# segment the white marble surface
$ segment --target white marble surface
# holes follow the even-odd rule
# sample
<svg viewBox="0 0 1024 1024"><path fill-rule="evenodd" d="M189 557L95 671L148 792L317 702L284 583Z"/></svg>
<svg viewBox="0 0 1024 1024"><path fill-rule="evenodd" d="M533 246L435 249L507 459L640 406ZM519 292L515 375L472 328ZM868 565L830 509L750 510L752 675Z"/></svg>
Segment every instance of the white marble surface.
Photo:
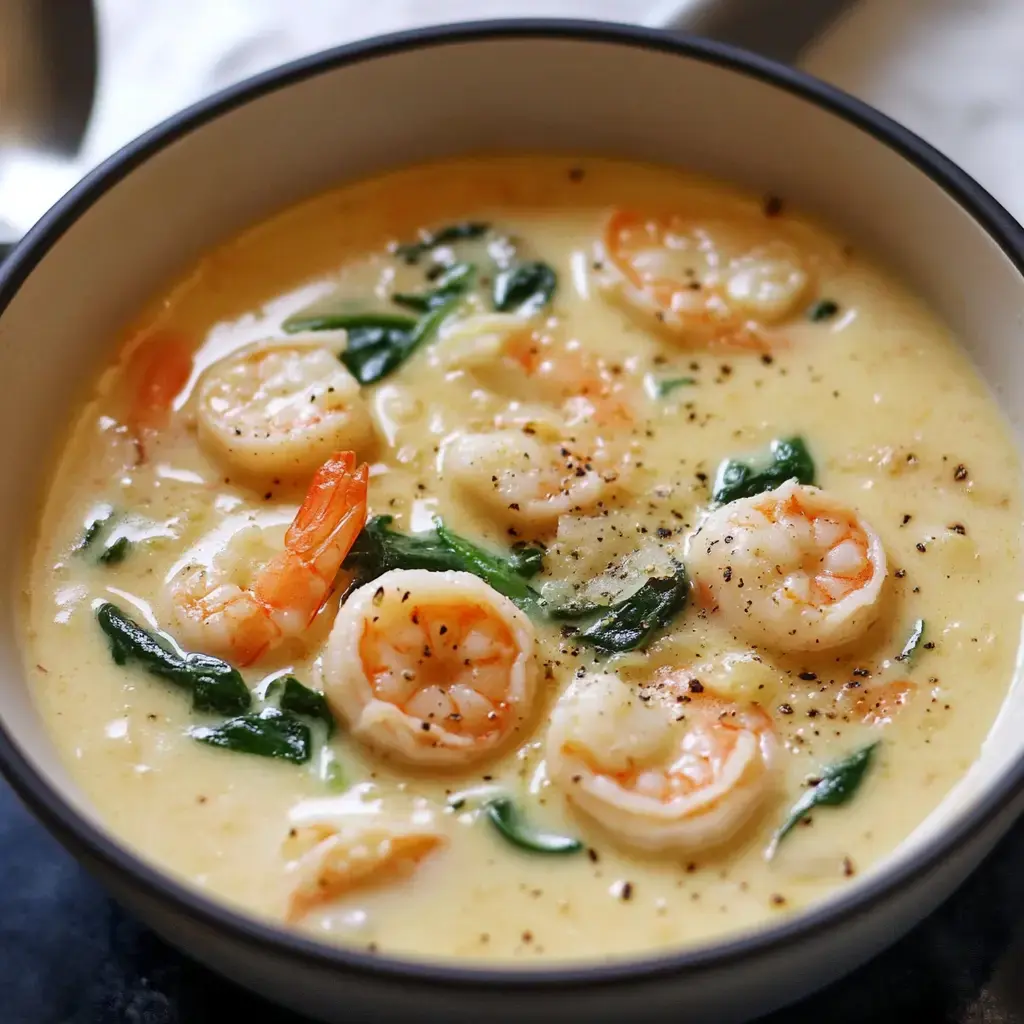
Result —
<svg viewBox="0 0 1024 1024"><path fill-rule="evenodd" d="M0 153L0 218L23 232L86 171L138 133L204 95L255 72L327 46L395 29L472 18L520 15L556 15L644 22L663 0L509 0L96 0L100 23L101 68L96 110L79 159L72 162L45 161L30 153ZM876 105L937 145L989 188L1019 219L1024 220L1024 19L1024 0L863 0L806 56L805 67Z"/></svg>

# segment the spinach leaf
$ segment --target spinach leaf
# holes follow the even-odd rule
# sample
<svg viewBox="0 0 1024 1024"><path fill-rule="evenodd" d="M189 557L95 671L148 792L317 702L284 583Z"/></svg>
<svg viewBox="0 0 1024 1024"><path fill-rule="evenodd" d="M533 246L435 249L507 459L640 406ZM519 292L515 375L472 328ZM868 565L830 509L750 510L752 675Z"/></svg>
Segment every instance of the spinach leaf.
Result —
<svg viewBox="0 0 1024 1024"><path fill-rule="evenodd" d="M459 222L422 235L417 241L398 245L393 250L396 255L402 258L409 264L416 264L421 256L438 246L445 245L460 241L482 237L490 228L490 224L482 222Z"/></svg>
<svg viewBox="0 0 1024 1024"><path fill-rule="evenodd" d="M278 706L281 710L322 721L326 725L328 737L333 734L336 725L334 717L322 692L307 687L291 675L274 679L266 691L265 698L277 697Z"/></svg>
<svg viewBox="0 0 1024 1024"><path fill-rule="evenodd" d="M397 314L365 313L356 313L297 314L285 320L282 325L283 330L290 334L308 331L323 331L344 330L349 333L370 330L405 332L411 331L416 322L413 318Z"/></svg>
<svg viewBox="0 0 1024 1024"><path fill-rule="evenodd" d="M509 559L485 550L449 530L438 517L434 519L437 537L457 556L461 569L472 573L480 578L494 589L511 600L524 611L536 614L539 610L540 596L511 565Z"/></svg>
<svg viewBox="0 0 1024 1024"><path fill-rule="evenodd" d="M655 398L663 398L667 397L676 390L681 387L691 386L697 384L697 379L693 377L677 377L673 378L651 378L650 390Z"/></svg>
<svg viewBox="0 0 1024 1024"><path fill-rule="evenodd" d="M426 313L450 302L453 298L463 295L472 284L476 268L472 263L458 263L444 269L443 273L438 277L434 288L422 293L396 293L391 296L392 302L420 313Z"/></svg>
<svg viewBox="0 0 1024 1024"><path fill-rule="evenodd" d="M576 838L536 831L525 823L512 800L506 797L500 797L489 801L485 806L486 815L502 837L513 845L529 852L547 854L569 854L578 852L583 849L583 844Z"/></svg>
<svg viewBox="0 0 1024 1024"><path fill-rule="evenodd" d="M823 322L832 319L839 311L839 306L835 301L828 299L823 299L811 306L807 313L808 319L813 322Z"/></svg>
<svg viewBox="0 0 1024 1024"><path fill-rule="evenodd" d="M126 536L121 536L105 545L98 558L98 562L107 565L112 565L120 563L127 555L131 549L132 545L132 541Z"/></svg>
<svg viewBox="0 0 1024 1024"><path fill-rule="evenodd" d="M495 279L493 291L493 301L496 309L501 312L517 311L525 315L532 315L544 307L552 298L557 286L557 274L548 264L538 261L523 263L499 273Z"/></svg>
<svg viewBox="0 0 1024 1024"><path fill-rule="evenodd" d="M96 610L98 624L108 638L113 661L120 666L134 660L151 674L189 690L196 710L234 714L248 709L251 704L251 696L238 670L218 658L198 653L184 654L177 651L169 637L150 632L140 626L112 603L104 602Z"/></svg>
<svg viewBox="0 0 1024 1024"><path fill-rule="evenodd" d="M509 567L518 575L526 579L532 578L543 570L545 552L543 548L527 544L523 542L517 542L512 548L507 559Z"/></svg>
<svg viewBox="0 0 1024 1024"><path fill-rule="evenodd" d="M914 624L911 633L906 642L900 654L896 656L896 660L904 663L909 666L914 659L918 648L923 640L925 628L925 623L923 619L917 619Z"/></svg>
<svg viewBox="0 0 1024 1024"><path fill-rule="evenodd" d="M420 344L429 338L461 297L462 290L450 292L443 303L435 306L418 319L392 314L329 314L313 316L295 316L284 322L283 327L286 332L344 329L347 333L346 347L340 355L341 361L363 386L375 383L392 372L406 360Z"/></svg>
<svg viewBox="0 0 1024 1024"><path fill-rule="evenodd" d="M765 856L770 859L774 856L780 842L812 809L818 806L839 806L849 801L856 794L871 763L874 752L878 745L877 741L856 751L846 758L825 767L821 772L819 781L804 793L791 809L787 817L772 839Z"/></svg>
<svg viewBox="0 0 1024 1024"><path fill-rule="evenodd" d="M81 553L88 549L98 538L103 531L104 527L110 523L114 516L114 509L108 505L99 510L88 523L79 539L72 548L73 553Z"/></svg>
<svg viewBox="0 0 1024 1024"><path fill-rule="evenodd" d="M673 576L649 578L633 595L607 607L598 619L576 634L578 639L606 653L619 653L644 647L658 630L663 628L684 608L688 598L689 584L685 568L680 564Z"/></svg>
<svg viewBox="0 0 1024 1024"><path fill-rule="evenodd" d="M343 567L356 573L360 583L366 583L392 569L423 569L439 571L461 568L457 558L448 546L443 543L433 531L416 534L405 534L391 528L393 517L388 515L378 515L367 521L345 560Z"/></svg>
<svg viewBox="0 0 1024 1024"><path fill-rule="evenodd" d="M382 317L377 324L368 322L348 329L346 346L340 355L341 361L359 382L364 385L378 381L398 367L406 358L411 349L412 337L418 322L406 320L403 325L397 325L389 317Z"/></svg>
<svg viewBox="0 0 1024 1024"><path fill-rule="evenodd" d="M297 764L308 763L312 754L312 739L309 727L290 714L274 708L266 708L261 712L241 715L231 719L216 727L193 727L189 732L194 739L209 745L237 752L285 760Z"/></svg>
<svg viewBox="0 0 1024 1024"><path fill-rule="evenodd" d="M407 333L395 332L385 332L383 338L368 331L354 340L350 331L346 348L341 354L341 360L360 383L364 385L378 382L407 360L420 345L431 337L461 298L461 293L454 293L442 304L435 307L421 317Z"/></svg>
<svg viewBox="0 0 1024 1024"><path fill-rule="evenodd" d="M790 479L795 478L802 484L813 484L815 480L815 466L803 440L799 437L773 440L770 445L771 461L761 469L755 469L745 463L734 460L726 460L719 468L713 487L713 500L720 505L739 499L750 497L779 486Z"/></svg>
<svg viewBox="0 0 1024 1024"><path fill-rule="evenodd" d="M536 612L542 602L538 594L524 580L539 571L538 559L544 557L538 548L520 549L529 553L505 557L483 549L448 529L439 518L435 520L435 530L416 534L404 534L391 528L392 516L376 516L367 522L345 560L344 567L355 572L361 585L392 569L458 570L473 573L528 612Z"/></svg>

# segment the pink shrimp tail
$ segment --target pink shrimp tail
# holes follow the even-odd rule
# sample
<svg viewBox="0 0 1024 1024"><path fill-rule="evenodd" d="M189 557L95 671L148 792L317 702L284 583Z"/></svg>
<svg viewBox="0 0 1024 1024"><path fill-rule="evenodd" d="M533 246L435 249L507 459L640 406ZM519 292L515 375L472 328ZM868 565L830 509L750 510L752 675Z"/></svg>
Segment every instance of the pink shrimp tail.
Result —
<svg viewBox="0 0 1024 1024"><path fill-rule="evenodd" d="M158 332L145 337L135 348L131 356L128 373L133 392L127 416L128 425L136 435L141 457L145 458L144 435L162 430L169 419L174 400L186 385L192 373L192 353L184 340L176 335Z"/></svg>
<svg viewBox="0 0 1024 1024"><path fill-rule="evenodd" d="M347 451L335 454L322 465L313 478L304 501L285 535L285 551L269 563L256 580L253 591L257 599L269 609L271 616L289 631L287 619L298 617L303 627L310 623L330 596L335 576L365 523L367 514L368 467L365 463L356 468L354 452Z"/></svg>

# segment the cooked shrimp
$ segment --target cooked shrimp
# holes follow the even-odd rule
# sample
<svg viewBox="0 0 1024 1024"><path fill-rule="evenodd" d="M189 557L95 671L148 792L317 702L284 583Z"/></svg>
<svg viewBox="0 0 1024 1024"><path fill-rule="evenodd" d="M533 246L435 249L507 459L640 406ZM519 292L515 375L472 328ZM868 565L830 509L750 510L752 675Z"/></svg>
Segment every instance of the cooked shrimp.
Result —
<svg viewBox="0 0 1024 1024"><path fill-rule="evenodd" d="M224 656L240 665L248 665L286 638L301 636L330 596L338 569L366 521L368 467L364 464L356 468L354 452L341 452L326 460L314 477L303 502L285 535L284 551L255 573L250 586L241 586L218 572L188 565L171 581L170 596L173 612L186 643L208 653Z"/></svg>
<svg viewBox="0 0 1024 1024"><path fill-rule="evenodd" d="M737 704L713 696L685 672L664 670L647 686L638 689L607 673L591 674L573 682L554 708L547 737L546 756L549 776L569 801L604 827L619 842L639 849L689 851L716 846L729 839L751 818L771 793L777 744L770 717L756 704Z"/></svg>
<svg viewBox="0 0 1024 1024"><path fill-rule="evenodd" d="M887 567L881 540L871 526L855 511L819 488L790 481L771 491L724 505L709 514L687 541L687 565L705 603L723 614L730 627L750 641L785 651L824 649L846 643L864 632L877 616Z"/></svg>
<svg viewBox="0 0 1024 1024"><path fill-rule="evenodd" d="M425 857L446 844L446 836L429 813L418 812L406 819L376 813L335 818L303 826L292 830L289 846L299 854L289 862L287 870L296 876L287 898L284 920L294 924L312 911L343 897L356 888L394 881L412 872Z"/></svg>
<svg viewBox="0 0 1024 1024"><path fill-rule="evenodd" d="M566 426L570 428L583 423L601 427L629 425L634 418L626 393L626 380L621 367L585 350L577 339L559 343L550 335L527 329L509 334L505 340L503 351L508 360L523 371L540 398L560 404L565 415Z"/></svg>
<svg viewBox="0 0 1024 1024"><path fill-rule="evenodd" d="M490 754L518 731L531 709L535 690L535 638L532 623L513 603L472 574L450 571L392 570L353 593L339 611L323 655L322 682L324 693L336 713L347 722L354 736L410 762L440 766L468 765Z"/></svg>
<svg viewBox="0 0 1024 1024"><path fill-rule="evenodd" d="M782 240L754 241L740 236L738 226L693 220L675 215L649 216L631 210L617 210L610 216L603 233L600 280L603 291L651 324L698 344L716 344L763 350L769 346L765 329L794 315L807 294L810 276L795 249Z"/></svg>
<svg viewBox="0 0 1024 1024"><path fill-rule="evenodd" d="M494 432L457 434L445 444L442 454L442 476L468 497L474 499L503 521L522 528L546 529L554 525L561 515L583 512L609 496L619 477L619 470L609 465L609 458L598 448L592 454L580 452L572 444L546 441L520 430L499 430Z"/></svg>
<svg viewBox="0 0 1024 1024"><path fill-rule="evenodd" d="M139 456L144 460L146 443L166 427L171 414L174 400L189 381L192 369L192 354L184 340L176 335L158 331L143 338L136 346L129 357L126 378L131 397L126 418L128 427L134 435Z"/></svg>
<svg viewBox="0 0 1024 1024"><path fill-rule="evenodd" d="M363 452L373 439L373 425L356 381L330 350L314 346L275 345L252 347L215 363L201 378L197 393L197 420L200 439L220 461L246 474L262 476L303 475L318 467L332 452L342 448Z"/></svg>

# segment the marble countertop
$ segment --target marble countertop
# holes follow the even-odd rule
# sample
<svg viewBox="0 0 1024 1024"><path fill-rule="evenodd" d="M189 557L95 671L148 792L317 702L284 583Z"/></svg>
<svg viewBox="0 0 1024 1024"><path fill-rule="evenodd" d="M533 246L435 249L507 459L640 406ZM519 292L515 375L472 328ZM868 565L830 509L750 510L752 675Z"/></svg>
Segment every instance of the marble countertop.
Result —
<svg viewBox="0 0 1024 1024"><path fill-rule="evenodd" d="M97 0L102 50L98 103L79 159L69 162L48 161L25 152L0 153L0 218L23 232L86 171L138 133L190 102L250 74L327 46L394 29L474 17L556 15L645 22L662 0L344 0ZM269 1007L173 951L116 906L31 818L0 782L0 1023L5 1024L210 1024L231 1020L302 1024L297 1017ZM805 55L805 68L861 97L910 127L959 162L1019 218L1024 216L1024 0L863 0ZM1018 824L961 890L909 936L845 980L762 1024L897 1024L1024 1024L1024 822Z"/></svg>
<svg viewBox="0 0 1024 1024"><path fill-rule="evenodd" d="M86 171L137 134L202 96L274 65L332 45L395 29L474 18L535 15L569 16L649 23L667 0L373 0L221 0L96 0L101 48L99 87L95 112L78 160L48 161L29 153L0 153L0 217L22 233ZM807 69L879 107L943 150L983 184L1019 218L1024 220L1024 82L1024 2L1020 0L861 0L805 57Z"/></svg>

